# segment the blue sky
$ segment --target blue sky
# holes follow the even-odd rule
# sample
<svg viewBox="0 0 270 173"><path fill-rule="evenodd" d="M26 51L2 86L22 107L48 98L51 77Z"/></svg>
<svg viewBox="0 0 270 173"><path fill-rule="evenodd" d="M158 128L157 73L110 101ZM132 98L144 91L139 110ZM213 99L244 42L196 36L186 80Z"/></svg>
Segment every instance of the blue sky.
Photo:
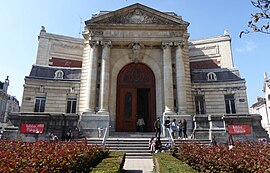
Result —
<svg viewBox="0 0 270 173"><path fill-rule="evenodd" d="M190 23L188 30L189 30L191 40L216 36L223 34L225 28L228 30L232 39L232 48L234 61L234 65L239 69L242 77L246 79L248 99L249 104L255 103L257 96L262 96L263 78L264 71L270 73L269 64L270 35L256 34L245 35L240 39L239 34L242 30L247 28L246 25L250 17L250 13L258 11L251 6L250 0L157 0L67 0L48 0L44 1L32 0L2 0L0 6L0 19L1 23L0 32L0 81L4 81L7 75L10 76L10 85L8 93L15 96L21 102L23 91L24 77L28 75L36 59L38 40L38 36L41 26L46 26L46 32L79 38L80 29L84 28L84 21L81 25L80 18L83 21L90 19L92 14L102 10L107 10L112 11L136 3L140 3L160 11L171 11L176 13L181 16L186 21Z"/></svg>

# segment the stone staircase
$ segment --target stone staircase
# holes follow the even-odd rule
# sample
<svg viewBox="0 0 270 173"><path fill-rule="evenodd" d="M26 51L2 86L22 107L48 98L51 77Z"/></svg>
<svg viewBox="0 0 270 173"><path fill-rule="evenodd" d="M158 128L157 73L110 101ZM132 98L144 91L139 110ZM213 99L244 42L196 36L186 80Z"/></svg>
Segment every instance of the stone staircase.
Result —
<svg viewBox="0 0 270 173"><path fill-rule="evenodd" d="M152 159L152 154L148 147L148 143L150 138L155 135L153 134L155 133L144 132L146 133L116 133L114 132L107 140L105 145L109 150L114 151L122 151L126 153L126 159ZM206 144L206 145L210 143L210 140L206 140L200 139L201 140L191 139L184 140L180 139L176 139L175 142L177 144L184 141L187 142L194 143L192 142L197 142L202 144ZM89 138L87 139L89 144L94 144L101 145L102 141L102 138ZM161 141L163 146L168 143L170 141L166 138L161 138Z"/></svg>

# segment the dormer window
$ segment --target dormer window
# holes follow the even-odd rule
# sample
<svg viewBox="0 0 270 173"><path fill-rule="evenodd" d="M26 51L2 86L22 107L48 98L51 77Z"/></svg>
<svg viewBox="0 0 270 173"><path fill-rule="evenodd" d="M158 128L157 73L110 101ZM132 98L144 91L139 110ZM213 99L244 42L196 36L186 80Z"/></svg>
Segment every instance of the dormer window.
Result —
<svg viewBox="0 0 270 173"><path fill-rule="evenodd" d="M217 79L216 74L213 72L209 72L207 75L207 80L210 81L216 81Z"/></svg>
<svg viewBox="0 0 270 173"><path fill-rule="evenodd" d="M63 79L64 74L62 70L57 70L55 73L55 79Z"/></svg>

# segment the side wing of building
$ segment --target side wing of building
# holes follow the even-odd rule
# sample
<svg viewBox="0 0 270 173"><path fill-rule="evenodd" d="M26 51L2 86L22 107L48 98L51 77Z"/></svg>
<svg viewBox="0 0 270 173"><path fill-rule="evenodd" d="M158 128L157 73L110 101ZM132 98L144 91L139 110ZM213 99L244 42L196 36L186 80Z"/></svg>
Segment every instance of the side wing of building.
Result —
<svg viewBox="0 0 270 173"><path fill-rule="evenodd" d="M189 50L191 77L192 88L193 106L194 114L248 114L248 104L246 90L246 84L245 79L241 78L240 73L238 69L234 67L233 62L231 47L231 40L229 35L223 35L221 36L191 41L190 40Z"/></svg>

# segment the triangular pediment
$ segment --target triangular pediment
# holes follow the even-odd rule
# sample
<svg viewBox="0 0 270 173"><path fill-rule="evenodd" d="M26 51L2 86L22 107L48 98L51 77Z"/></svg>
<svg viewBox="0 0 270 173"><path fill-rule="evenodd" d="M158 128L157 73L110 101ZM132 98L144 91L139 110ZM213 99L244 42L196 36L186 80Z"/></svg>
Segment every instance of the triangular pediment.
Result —
<svg viewBox="0 0 270 173"><path fill-rule="evenodd" d="M85 22L87 24L85 25L92 24L152 24L165 25L169 24L176 25L188 25L189 23L182 20L181 17L173 13L166 13L158 11L143 5L137 3L127 7L114 11L103 14L98 15L89 20Z"/></svg>

